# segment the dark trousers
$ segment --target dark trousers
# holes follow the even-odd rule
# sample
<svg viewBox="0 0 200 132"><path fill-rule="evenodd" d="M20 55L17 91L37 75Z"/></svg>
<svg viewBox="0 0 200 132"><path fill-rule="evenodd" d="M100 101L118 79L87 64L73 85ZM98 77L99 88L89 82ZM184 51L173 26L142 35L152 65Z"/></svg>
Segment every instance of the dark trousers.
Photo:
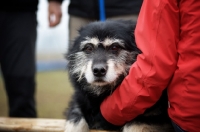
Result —
<svg viewBox="0 0 200 132"><path fill-rule="evenodd" d="M172 121L172 124L174 128L175 132L187 132L185 131Z"/></svg>
<svg viewBox="0 0 200 132"><path fill-rule="evenodd" d="M36 104L34 96L35 96L35 75L36 71L35 66L35 47L37 30L37 26L36 13L34 12L0 12L0 63L1 69L3 76L5 87L8 99L9 109L9 117L37 117L36 110Z"/></svg>

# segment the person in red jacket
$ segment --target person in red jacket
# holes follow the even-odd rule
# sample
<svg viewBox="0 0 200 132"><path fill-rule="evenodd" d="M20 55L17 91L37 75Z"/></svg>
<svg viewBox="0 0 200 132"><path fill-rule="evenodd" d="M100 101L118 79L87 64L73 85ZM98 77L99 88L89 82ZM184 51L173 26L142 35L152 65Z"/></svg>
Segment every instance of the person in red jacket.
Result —
<svg viewBox="0 0 200 132"><path fill-rule="evenodd" d="M143 53L137 56L137 61L131 66L129 74L114 92L114 93L103 101L100 108L103 116L107 121L115 125L121 125L133 119L144 112L148 108L152 106L159 98L166 87L168 91L169 104L168 113L173 123L178 126L184 131L193 132L200 132L200 56L200 0L144 0L139 16L135 32L137 46Z"/></svg>

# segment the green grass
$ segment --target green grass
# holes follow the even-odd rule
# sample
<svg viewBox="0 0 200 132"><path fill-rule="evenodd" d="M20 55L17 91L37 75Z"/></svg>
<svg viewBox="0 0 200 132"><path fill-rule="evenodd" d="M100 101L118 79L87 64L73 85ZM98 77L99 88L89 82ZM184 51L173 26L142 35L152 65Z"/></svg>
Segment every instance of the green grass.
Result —
<svg viewBox="0 0 200 132"><path fill-rule="evenodd" d="M6 105L7 101L6 94L4 89L3 88L3 81L1 75L0 76L0 116L7 116L8 110L7 103Z"/></svg>
<svg viewBox="0 0 200 132"><path fill-rule="evenodd" d="M37 84L37 90L36 95L37 107L38 117L41 118L56 118L61 119L65 118L63 114L64 111L67 107L69 101L73 92L73 90L69 82L67 72L68 71L62 70L58 71L42 72L37 73L37 78L36 76ZM5 90L4 90L2 78L0 76L0 117L3 117L8 116L7 98L6 97Z"/></svg>

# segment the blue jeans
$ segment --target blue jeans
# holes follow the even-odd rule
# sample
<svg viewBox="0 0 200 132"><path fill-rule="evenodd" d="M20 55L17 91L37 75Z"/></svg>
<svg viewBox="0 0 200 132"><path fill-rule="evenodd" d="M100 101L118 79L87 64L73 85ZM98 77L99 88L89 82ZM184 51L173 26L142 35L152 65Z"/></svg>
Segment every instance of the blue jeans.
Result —
<svg viewBox="0 0 200 132"><path fill-rule="evenodd" d="M187 132L185 131L180 127L172 121L172 124L174 128L175 132Z"/></svg>

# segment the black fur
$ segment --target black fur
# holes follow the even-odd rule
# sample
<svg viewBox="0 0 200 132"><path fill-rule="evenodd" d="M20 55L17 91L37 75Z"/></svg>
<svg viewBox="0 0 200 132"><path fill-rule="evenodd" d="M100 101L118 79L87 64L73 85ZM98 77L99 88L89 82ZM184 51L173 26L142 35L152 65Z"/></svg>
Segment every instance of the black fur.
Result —
<svg viewBox="0 0 200 132"><path fill-rule="evenodd" d="M93 73L102 83L101 76L104 76L104 72L107 72L107 62L108 58L109 58L115 61L120 61L121 64L123 60L126 66L130 66L136 60L137 54L141 53L137 47L135 41L134 34L135 24L131 21L107 21L105 22L94 22L80 29L79 35L75 40L73 46L69 51L67 55L68 65L69 74L70 80L75 90L73 96L66 113L67 120L75 124L75 125L83 118L85 119L90 129L94 129L121 130L121 126L115 126L106 122L102 126L95 117L99 114L99 107L104 98L111 94L116 87L120 84L126 75L127 74L121 74L116 78L115 83L103 85L104 86L96 86L88 84L87 80L84 75L80 76L80 72L73 72L78 66L77 61L80 61L80 68L83 64L82 63L92 60L92 67L101 67L101 69L106 69L96 75L94 68ZM166 91L164 91L159 101L152 107L147 110L144 114L140 115L130 122L125 125L130 126L133 124L143 124L161 126L164 124L170 125L170 121L167 112L168 101ZM123 40L124 47L117 47L117 50L115 52L115 47L110 50L103 46L99 43L98 47L96 49L89 47L80 48L82 43L86 37L92 38L95 37L102 41L106 38L113 38ZM85 62L84 60L83 62L81 57L77 57L77 53L80 53L84 55ZM170 130L157 130L160 132L171 132L171 128L169 126ZM122 55L122 51L124 52L126 51L128 55ZM128 74L128 68L124 71ZM122 56L123 59L118 59ZM98 89L94 92L92 91ZM79 58L80 60L76 59Z"/></svg>

